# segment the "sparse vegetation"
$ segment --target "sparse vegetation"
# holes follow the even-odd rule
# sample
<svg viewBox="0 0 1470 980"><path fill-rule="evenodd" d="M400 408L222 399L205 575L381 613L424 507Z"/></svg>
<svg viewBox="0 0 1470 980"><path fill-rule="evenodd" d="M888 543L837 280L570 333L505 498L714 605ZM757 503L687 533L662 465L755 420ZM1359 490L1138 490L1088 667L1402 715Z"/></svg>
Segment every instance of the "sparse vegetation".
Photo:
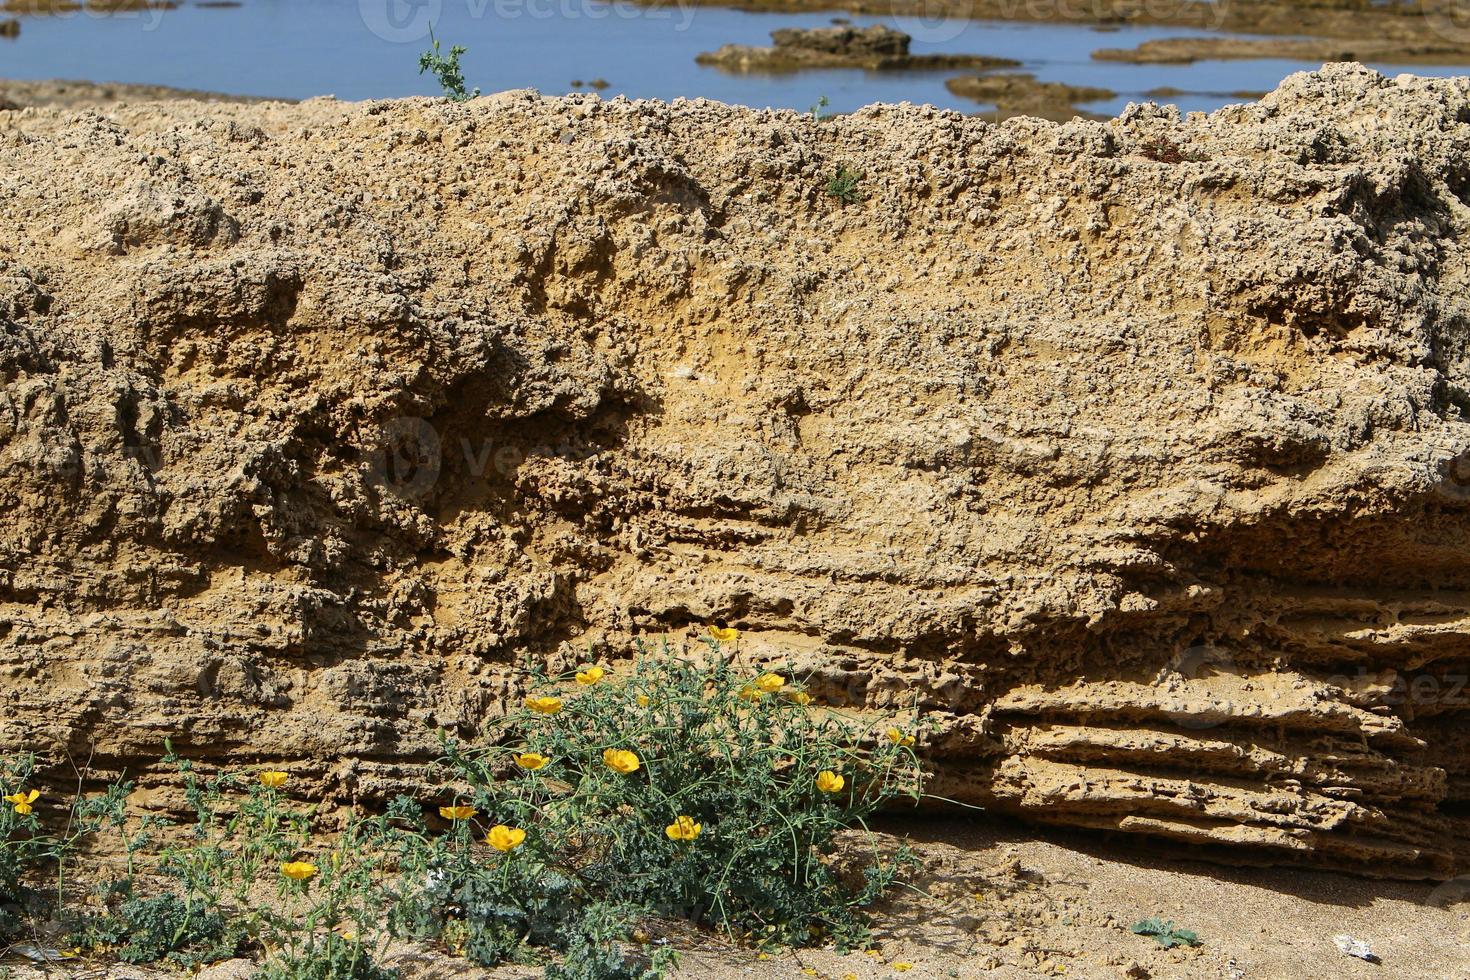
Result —
<svg viewBox="0 0 1470 980"><path fill-rule="evenodd" d="M451 47L447 56L442 55L440 42L433 34L431 26L429 34L431 49L421 54L419 62L419 75L429 72L436 77L446 97L453 101L466 101L479 95L481 90L467 91L463 72L460 66L460 58L469 51L466 47L456 45Z"/></svg>
<svg viewBox="0 0 1470 980"><path fill-rule="evenodd" d="M839 833L865 827L868 814L901 794L920 793L913 732L889 721L878 728L818 707L789 670L738 671L720 653L737 631L716 626L707 656L648 650L625 675L591 663L563 677L527 670L530 698L484 738L470 745L441 732L443 789L428 800L399 796L380 815L351 814L337 833L324 834L316 805L296 798L290 772L274 769L202 773L170 745L167 750L194 818L160 836L160 821L128 814L126 781L72 803L64 841L43 834L29 756L6 767L5 835L6 907L21 910L17 882L44 880L50 860L60 876L80 835L112 834L110 847L127 855L122 874L95 886L85 912L70 910L59 884L55 906L29 925L50 921L50 940L130 964L164 962L185 970L240 954L262 958L259 980L392 980L382 957L394 937L435 942L480 964L536 963L554 980L642 980L662 976L675 959L670 947L651 943L640 923L679 918L762 949L827 942L854 949L868 938L863 910L898 880L911 855L858 855L858 868L836 866Z"/></svg>
<svg viewBox="0 0 1470 980"><path fill-rule="evenodd" d="M1165 949L1170 949L1181 946L1196 947L1202 944L1195 932L1177 927L1174 922L1163 920L1157 916L1135 923L1130 930L1138 935L1151 937Z"/></svg>
<svg viewBox="0 0 1470 980"><path fill-rule="evenodd" d="M826 194L844 205L860 203L863 199L863 193L860 186L863 179L863 174L852 170L844 165L840 165L826 186Z"/></svg>

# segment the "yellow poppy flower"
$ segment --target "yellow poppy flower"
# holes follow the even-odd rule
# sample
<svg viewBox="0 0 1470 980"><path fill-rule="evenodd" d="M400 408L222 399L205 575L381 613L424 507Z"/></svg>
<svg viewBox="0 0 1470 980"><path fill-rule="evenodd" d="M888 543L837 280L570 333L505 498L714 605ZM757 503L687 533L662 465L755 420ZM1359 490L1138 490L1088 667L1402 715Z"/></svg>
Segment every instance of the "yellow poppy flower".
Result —
<svg viewBox="0 0 1470 980"><path fill-rule="evenodd" d="M622 774L630 774L638 770L641 764L637 755L631 751L618 749L606 749L603 753L603 760L608 767Z"/></svg>
<svg viewBox="0 0 1470 980"><path fill-rule="evenodd" d="M264 771L259 774L260 783L264 786L271 789L280 789L285 785L288 780L289 776L288 772L271 770L272 771Z"/></svg>
<svg viewBox="0 0 1470 980"><path fill-rule="evenodd" d="M561 699L553 696L539 696L525 698L525 705L532 711L540 714L549 715L558 713L562 708L563 704Z"/></svg>
<svg viewBox="0 0 1470 980"><path fill-rule="evenodd" d="M792 691L787 694L788 699L801 706L806 706L810 704L812 700L811 696L807 692L801 691Z"/></svg>
<svg viewBox="0 0 1470 980"><path fill-rule="evenodd" d="M518 765L525 769L533 771L541 769L549 763L550 759L542 754L534 752L520 753L516 757L516 761Z"/></svg>
<svg viewBox="0 0 1470 980"><path fill-rule="evenodd" d="M846 778L830 770L823 770L818 775L815 782L817 788L824 793L833 794L843 790Z"/></svg>
<svg viewBox="0 0 1470 980"><path fill-rule="evenodd" d="M519 828L514 828L504 825L497 825L490 830L485 842L493 848L502 852L508 852L522 845L526 837L526 830Z"/></svg>
<svg viewBox="0 0 1470 980"><path fill-rule="evenodd" d="M40 792L33 789L28 792L20 791L4 797L4 801L13 805L16 813L26 815L32 812L34 803L40 796Z"/></svg>
<svg viewBox="0 0 1470 980"><path fill-rule="evenodd" d="M767 673L760 676L755 682L756 687L764 693L775 693L780 691L786 682L786 678L780 674L772 673Z"/></svg>
<svg viewBox="0 0 1470 980"><path fill-rule="evenodd" d="M734 642L739 637L739 630L732 627L723 627L712 623L708 628L709 633L717 642L726 643Z"/></svg>
<svg viewBox="0 0 1470 980"><path fill-rule="evenodd" d="M901 746L913 746L915 743L915 738L911 735L906 734L896 727L891 727L886 730L885 735L893 744Z"/></svg>
<svg viewBox="0 0 1470 980"><path fill-rule="evenodd" d="M907 972L913 969L913 964L906 962L900 961L892 963L892 968L897 972Z"/></svg>
<svg viewBox="0 0 1470 980"><path fill-rule="evenodd" d="M745 685L738 693L738 697L749 702L757 702L764 696L762 691L753 685Z"/></svg>
<svg viewBox="0 0 1470 980"><path fill-rule="evenodd" d="M597 684L605 675L605 671L600 667L594 665L576 673L575 678L578 684L585 686L591 686Z"/></svg>
<svg viewBox="0 0 1470 980"><path fill-rule="evenodd" d="M640 694L636 696L636 703L641 707L647 707L650 702L650 698L646 695Z"/></svg>
<svg viewBox="0 0 1470 980"><path fill-rule="evenodd" d="M288 878L298 881L305 881L315 876L318 870L316 865L309 862L299 861L293 861L281 865L281 873Z"/></svg>
<svg viewBox="0 0 1470 980"><path fill-rule="evenodd" d="M443 806L439 807L439 815L445 819L457 821L470 819L478 813L477 809L471 806L465 805L457 805L455 806Z"/></svg>
<svg viewBox="0 0 1470 980"><path fill-rule="evenodd" d="M678 841L693 841L699 836L702 830L702 825L688 816L682 815L677 817L675 821L666 827L665 833L670 839Z"/></svg>

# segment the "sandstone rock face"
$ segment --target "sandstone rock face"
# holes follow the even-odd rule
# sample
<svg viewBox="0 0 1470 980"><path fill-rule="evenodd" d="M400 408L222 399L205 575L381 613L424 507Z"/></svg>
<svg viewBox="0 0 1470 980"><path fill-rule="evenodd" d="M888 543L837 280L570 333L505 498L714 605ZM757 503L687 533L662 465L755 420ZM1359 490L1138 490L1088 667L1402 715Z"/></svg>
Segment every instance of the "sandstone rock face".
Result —
<svg viewBox="0 0 1470 980"><path fill-rule="evenodd" d="M1040 820L1172 839L1239 860L1308 861L1391 876L1449 876L1470 859L1470 461L1470 80L1387 79L1347 65L1291 78L1263 102L1181 120L1172 110L1137 106L1111 122L987 122L924 108L874 108L832 122L690 101L669 105L510 93L463 104L139 105L98 113L0 112L0 661L5 673L2 742L162 779L147 767L166 735L196 759L286 763L338 800L410 787L436 748L425 723L472 731L516 696L513 663L623 657L635 636L686 635L717 616L742 627L741 657L798 664L826 703L863 709L924 708L941 724L927 744L939 795ZM823 192L836 166L864 173L862 202L845 206Z"/></svg>

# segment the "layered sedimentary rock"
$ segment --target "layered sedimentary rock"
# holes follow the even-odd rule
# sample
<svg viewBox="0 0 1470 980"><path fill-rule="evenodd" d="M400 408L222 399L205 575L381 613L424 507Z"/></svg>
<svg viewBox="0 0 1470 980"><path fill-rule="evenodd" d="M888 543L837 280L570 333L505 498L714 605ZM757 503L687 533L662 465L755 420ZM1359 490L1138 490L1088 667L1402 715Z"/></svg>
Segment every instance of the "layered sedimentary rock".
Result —
<svg viewBox="0 0 1470 980"><path fill-rule="evenodd" d="M0 642L4 703L0 742L158 783L162 739L200 760L287 764L326 798L371 797L412 784L436 749L429 725L472 732L517 696L513 664L620 658L636 636L687 636L715 617L742 627L741 657L798 664L823 702L875 710L920 706L939 726L926 742L936 794L1042 820L1187 842L1241 860L1310 861L1381 874L1443 877L1469 864L1470 449L1470 81L1394 79L1346 66L1293 77L1260 103L1181 120L1172 110L1137 106L1110 122L984 121L924 108L873 108L830 122L701 102L644 103L512 93L473 101L241 106L157 103L94 112L0 111ZM860 202L827 195L836 167L863 174Z"/></svg>

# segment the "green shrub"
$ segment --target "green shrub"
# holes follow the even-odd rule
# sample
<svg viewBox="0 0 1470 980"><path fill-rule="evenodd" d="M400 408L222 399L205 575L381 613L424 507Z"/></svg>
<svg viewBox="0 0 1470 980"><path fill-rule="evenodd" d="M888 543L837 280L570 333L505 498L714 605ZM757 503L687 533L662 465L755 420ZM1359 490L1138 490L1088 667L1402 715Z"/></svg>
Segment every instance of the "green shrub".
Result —
<svg viewBox="0 0 1470 980"><path fill-rule="evenodd" d="M33 754L23 753L12 758L0 758L0 787L3 791L0 803L0 939L16 936L20 930L23 910L28 898L23 879L33 874L42 863L56 855L56 842L42 832L35 808L40 805L40 792L31 785L36 762Z"/></svg>
<svg viewBox="0 0 1470 980"><path fill-rule="evenodd" d="M847 883L832 866L838 832L856 825L901 793L918 794L918 770L909 735L873 738L869 727L809 705L809 697L783 673L739 674L717 656L707 663L676 657L644 657L620 683L607 678L599 667L577 673L575 692L564 699L551 693L572 679L530 675L537 694L507 720L489 747L471 748L447 741L445 762L471 789L470 797L485 826L513 828L525 838L492 859L494 872L510 883L554 874L569 881L580 901L636 908L648 915L689 919L763 945L803 945L829 937L845 948L860 944L867 934L861 911L893 883L907 858L872 862L860 886Z"/></svg>
<svg viewBox="0 0 1470 980"><path fill-rule="evenodd" d="M110 914L90 919L75 937L78 945L89 948L110 947L121 961L137 964L166 960L187 969L235 956L244 937L239 929L229 927L219 912L208 908L204 902L196 900L187 902L172 894L163 894L149 898L125 900Z"/></svg>
<svg viewBox="0 0 1470 980"><path fill-rule="evenodd" d="M844 205L859 203L865 198L860 186L864 175L843 165L838 167L834 174L829 180L826 186L827 195L837 200Z"/></svg>
<svg viewBox="0 0 1470 980"><path fill-rule="evenodd" d="M1180 946L1196 947L1202 944L1195 932L1177 927L1174 922L1163 920L1157 916L1134 924L1130 930L1135 934L1151 937L1165 949L1170 949Z"/></svg>
<svg viewBox="0 0 1470 980"><path fill-rule="evenodd" d="M479 88L467 92L463 73L458 60L468 51L462 46L452 46L447 57L441 55L440 41L434 37L431 27L430 32L431 50L421 54L419 64L419 75L430 72L437 78L446 97L453 101L466 101L479 95Z"/></svg>

